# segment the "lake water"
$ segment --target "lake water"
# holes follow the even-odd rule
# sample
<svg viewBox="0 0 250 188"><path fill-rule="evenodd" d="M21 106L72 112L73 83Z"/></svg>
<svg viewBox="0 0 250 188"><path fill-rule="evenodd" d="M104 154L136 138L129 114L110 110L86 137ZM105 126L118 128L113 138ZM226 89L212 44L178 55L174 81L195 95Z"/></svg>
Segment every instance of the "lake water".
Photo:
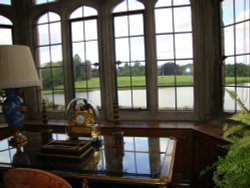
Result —
<svg viewBox="0 0 250 188"><path fill-rule="evenodd" d="M174 109L176 104L178 108L186 108L193 109L193 87L181 87L177 89L177 96L175 93L175 88L160 88L158 92L159 94L159 108L162 109L166 108L170 109ZM135 90L131 92L130 90L120 90L119 93L119 105L126 107L130 107L132 103L132 98L135 109L137 107L146 108L146 90ZM100 95L100 91L93 91L88 93L89 95L83 92L81 93L77 93L76 98L87 98L93 103L99 107L101 103ZM250 103L249 100L249 92L250 92L248 88L238 88L238 95L242 100L248 108ZM225 111L229 111L234 110L234 101L230 97L226 91L225 97L225 101L224 106ZM55 103L59 105L64 105L64 94L55 94ZM52 101L52 95L44 95L43 98ZM175 105L175 99L177 97L177 102Z"/></svg>

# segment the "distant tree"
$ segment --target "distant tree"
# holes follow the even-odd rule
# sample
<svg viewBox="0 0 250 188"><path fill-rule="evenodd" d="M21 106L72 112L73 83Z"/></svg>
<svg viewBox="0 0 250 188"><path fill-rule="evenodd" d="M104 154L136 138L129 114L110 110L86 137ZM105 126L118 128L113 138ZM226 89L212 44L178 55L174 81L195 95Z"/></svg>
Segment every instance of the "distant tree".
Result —
<svg viewBox="0 0 250 188"><path fill-rule="evenodd" d="M117 70L117 76L130 76L131 71L130 68L130 64L127 62L119 62ZM125 65L122 65L123 64Z"/></svg>
<svg viewBox="0 0 250 188"><path fill-rule="evenodd" d="M122 62L118 61L120 62L116 64L118 65L117 71L117 75L120 76L141 76L145 75L145 66L140 64L140 62L135 62L131 63L127 62Z"/></svg>
<svg viewBox="0 0 250 188"><path fill-rule="evenodd" d="M132 67L132 72L133 76L144 76L145 74L145 66L141 65L140 66L140 62L135 62L133 68Z"/></svg>
<svg viewBox="0 0 250 188"><path fill-rule="evenodd" d="M47 63L41 70L42 75L43 89L47 89L50 90L54 88L54 87L59 85L63 85L63 71L62 66L61 68L62 62L60 61L54 63L52 62Z"/></svg>
<svg viewBox="0 0 250 188"><path fill-rule="evenodd" d="M87 60L84 62L83 63L79 55L77 54L76 54L73 59L74 71L74 77L75 81L88 80L92 77L91 64L91 62Z"/></svg>
<svg viewBox="0 0 250 188"><path fill-rule="evenodd" d="M169 62L164 64L160 67L160 71L161 75L179 75L181 74L180 70L180 66L172 62Z"/></svg>
<svg viewBox="0 0 250 188"><path fill-rule="evenodd" d="M235 65L233 64L226 64L225 67L225 76L231 76L229 77L240 76L250 76L250 66L243 63L239 63Z"/></svg>

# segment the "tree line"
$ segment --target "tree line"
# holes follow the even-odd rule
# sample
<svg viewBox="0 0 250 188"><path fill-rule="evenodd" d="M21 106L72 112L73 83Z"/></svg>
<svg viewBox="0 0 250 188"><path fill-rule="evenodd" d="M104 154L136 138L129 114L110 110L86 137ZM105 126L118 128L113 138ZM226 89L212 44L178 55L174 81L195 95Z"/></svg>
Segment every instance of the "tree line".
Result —
<svg viewBox="0 0 250 188"><path fill-rule="evenodd" d="M57 61L59 62L48 63L41 69L42 73L43 88L46 90L50 90L57 86L63 85L63 74L62 61ZM93 63L93 64L89 61L82 62L82 61L79 55L75 55L73 58L74 80L79 81L90 80L88 79L99 77L99 63ZM144 63L138 62L128 63L130 62L122 62L118 61L116 64L117 76L121 77L140 76L144 76L146 71ZM193 75L193 64L179 65L172 62L166 62L166 63L158 67L158 75L164 76L173 75ZM229 64L225 65L225 75L229 77L235 76L235 74L240 77L241 76L243 77L250 76L250 65L242 64L244 63L235 64L237 65Z"/></svg>

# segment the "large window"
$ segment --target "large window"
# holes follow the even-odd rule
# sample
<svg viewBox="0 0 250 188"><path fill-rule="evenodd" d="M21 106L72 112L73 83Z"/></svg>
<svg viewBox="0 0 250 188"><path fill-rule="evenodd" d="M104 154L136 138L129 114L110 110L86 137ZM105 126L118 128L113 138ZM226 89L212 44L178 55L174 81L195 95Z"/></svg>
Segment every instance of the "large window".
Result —
<svg viewBox="0 0 250 188"><path fill-rule="evenodd" d="M224 52L225 58L224 63L224 67L225 83L224 88L228 89L232 91L236 92L246 106L250 108L250 51L250 11L249 13L250 5L250 0L224 0L222 3L223 22L224 46ZM230 112L235 112L240 110L235 101L230 98L227 92L225 92L224 103L224 110Z"/></svg>
<svg viewBox="0 0 250 188"><path fill-rule="evenodd" d="M36 5L43 4L56 1L57 0L36 0L35 3Z"/></svg>
<svg viewBox="0 0 250 188"><path fill-rule="evenodd" d="M11 0L0 0L0 4L7 5L11 5Z"/></svg>
<svg viewBox="0 0 250 188"><path fill-rule="evenodd" d="M44 5L32 7L32 18L37 18L36 23L37 35L35 56L43 85L41 98L45 99L49 110L59 113L48 113L53 117L63 117L66 104L74 98L82 97L87 98L99 107L101 116L106 120L114 120L114 108L117 101L119 106L119 119L124 120L202 120L214 116L222 109L220 66L221 48L220 44L221 34L220 22L215 20L220 15L219 8L222 3L218 1L194 0L159 0L155 1L127 0L119 1L115 0L101 1L85 1L81 3L77 0L57 1ZM225 38L225 64L233 67L233 82L226 82L225 87L244 88L249 87L239 82L239 78L244 78L236 72L238 62L242 62L244 71L249 70L244 68L249 62L249 0L232 0L228 10L232 12L233 18L224 23L223 29ZM226 5L229 0L225 0L222 4L227 13ZM245 11L246 14L239 14L240 9ZM242 29L242 35L237 31ZM238 14L244 16L237 18ZM233 43L229 45L231 38ZM46 3L50 1L42 1ZM245 79L249 78L249 74Z"/></svg>
<svg viewBox="0 0 250 188"><path fill-rule="evenodd" d="M6 44L12 44L13 42L12 35L12 31L13 25L11 21L7 18L3 16L0 15L0 33L2 37L0 39L0 43L1 45Z"/></svg>
<svg viewBox="0 0 250 188"><path fill-rule="evenodd" d="M98 35L97 18L97 12L95 9L88 6L81 6L72 13L70 17L71 34L72 52L72 58L74 77L74 83L75 97L81 97L88 98L89 100L100 108L101 106L100 80L99 65Z"/></svg>
<svg viewBox="0 0 250 188"><path fill-rule="evenodd" d="M115 53L115 61L114 70L116 71L115 75L117 76L115 83L116 83L117 97L118 103L120 108L133 109L146 109L147 107L146 73L145 52L144 25L144 17L143 10L144 8L142 4L136 1L132 1L126 0L117 6L113 11L114 29Z"/></svg>
<svg viewBox="0 0 250 188"><path fill-rule="evenodd" d="M155 10L155 17L157 52L158 84L158 98L159 110L194 110L194 95L193 72L193 49L191 13L190 0L174 1L164 0L160 0L156 3Z"/></svg>
<svg viewBox="0 0 250 188"><path fill-rule="evenodd" d="M3 45L8 44L8 45L13 43L12 34L12 29L13 25L11 21L7 18L3 16L0 15L0 35L5 37L1 37L0 40L0 45ZM3 90L0 90L0 113L4 112L3 111L2 106L4 99L5 94Z"/></svg>
<svg viewBox="0 0 250 188"><path fill-rule="evenodd" d="M62 56L61 31L61 24L59 15L52 12L48 12L41 16L38 21L37 24L38 43L37 47L40 75L42 82L42 97L46 102L48 110L65 110L64 85Z"/></svg>

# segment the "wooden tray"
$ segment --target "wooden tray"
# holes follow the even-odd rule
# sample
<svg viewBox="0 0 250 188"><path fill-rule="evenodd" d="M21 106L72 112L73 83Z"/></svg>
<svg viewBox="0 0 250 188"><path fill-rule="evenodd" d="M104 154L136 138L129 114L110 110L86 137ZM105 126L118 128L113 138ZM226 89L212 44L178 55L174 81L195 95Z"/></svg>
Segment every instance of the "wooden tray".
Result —
<svg viewBox="0 0 250 188"><path fill-rule="evenodd" d="M91 144L91 141L66 141L54 140L43 146L41 146L39 156L43 158L50 159L63 160L67 160L74 161L74 160L78 161L88 157L94 152L94 149Z"/></svg>

